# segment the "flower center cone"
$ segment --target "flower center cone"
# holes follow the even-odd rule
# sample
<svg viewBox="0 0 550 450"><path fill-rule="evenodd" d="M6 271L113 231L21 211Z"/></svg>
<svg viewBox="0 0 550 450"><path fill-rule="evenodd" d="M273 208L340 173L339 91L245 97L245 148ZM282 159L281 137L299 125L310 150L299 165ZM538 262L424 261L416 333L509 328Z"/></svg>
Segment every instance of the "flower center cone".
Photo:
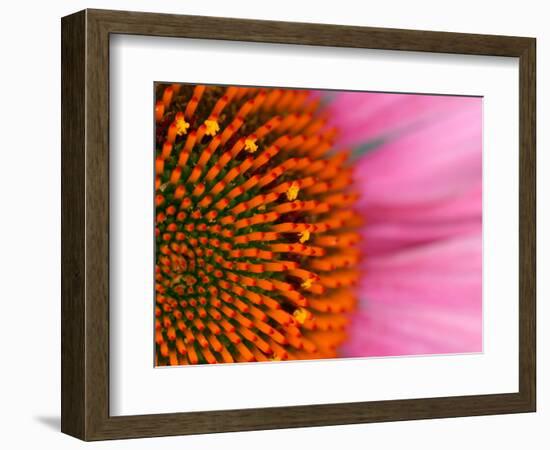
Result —
<svg viewBox="0 0 550 450"><path fill-rule="evenodd" d="M328 358L338 357L338 347L345 341L349 314L356 306L354 287L359 278L358 227L362 221L353 208L358 195L350 190L353 172L347 161L347 152L332 150L336 130L329 127L322 108L307 90L243 88L177 84L157 84L155 112L156 128L155 172L156 296L156 365L175 365Z"/></svg>

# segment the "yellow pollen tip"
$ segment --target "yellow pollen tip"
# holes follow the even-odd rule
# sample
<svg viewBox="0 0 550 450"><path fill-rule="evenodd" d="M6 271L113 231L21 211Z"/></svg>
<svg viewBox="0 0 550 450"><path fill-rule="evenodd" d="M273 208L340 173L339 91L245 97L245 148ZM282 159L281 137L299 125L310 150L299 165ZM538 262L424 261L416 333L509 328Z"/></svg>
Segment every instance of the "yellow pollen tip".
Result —
<svg viewBox="0 0 550 450"><path fill-rule="evenodd" d="M245 151L246 149L249 153L253 153L257 151L258 147L256 143L256 139L250 139L250 138L245 140Z"/></svg>
<svg viewBox="0 0 550 450"><path fill-rule="evenodd" d="M205 134L211 136L215 136L220 129L218 122L215 120L208 119L204 123L206 127L206 131Z"/></svg>
<svg viewBox="0 0 550 450"><path fill-rule="evenodd" d="M176 131L177 135L183 135L187 133L187 129L189 128L190 124L185 121L185 120L180 118L176 120Z"/></svg>
<svg viewBox="0 0 550 450"><path fill-rule="evenodd" d="M299 241L300 243L304 243L310 239L310 233L307 229L299 233L300 238Z"/></svg>
<svg viewBox="0 0 550 450"><path fill-rule="evenodd" d="M305 289L309 289L312 285L312 280L313 279L309 278L307 279L301 283L301 286Z"/></svg>
<svg viewBox="0 0 550 450"><path fill-rule="evenodd" d="M302 308L299 308L295 310L293 314L294 318L301 324L303 324L307 318L308 316L308 314L306 310Z"/></svg>
<svg viewBox="0 0 550 450"><path fill-rule="evenodd" d="M300 190L298 184L295 182L293 182L286 192L287 199L290 201L292 201L296 199Z"/></svg>

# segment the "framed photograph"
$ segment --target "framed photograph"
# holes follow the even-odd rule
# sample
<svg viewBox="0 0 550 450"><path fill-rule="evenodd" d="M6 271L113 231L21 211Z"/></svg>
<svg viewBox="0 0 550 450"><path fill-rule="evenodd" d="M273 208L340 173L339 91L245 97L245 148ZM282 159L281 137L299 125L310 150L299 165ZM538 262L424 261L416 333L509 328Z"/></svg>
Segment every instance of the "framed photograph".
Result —
<svg viewBox="0 0 550 450"><path fill-rule="evenodd" d="M62 18L62 431L84 440L97 440L526 412L536 411L535 281L535 38L527 38L97 10L87 10Z"/></svg>

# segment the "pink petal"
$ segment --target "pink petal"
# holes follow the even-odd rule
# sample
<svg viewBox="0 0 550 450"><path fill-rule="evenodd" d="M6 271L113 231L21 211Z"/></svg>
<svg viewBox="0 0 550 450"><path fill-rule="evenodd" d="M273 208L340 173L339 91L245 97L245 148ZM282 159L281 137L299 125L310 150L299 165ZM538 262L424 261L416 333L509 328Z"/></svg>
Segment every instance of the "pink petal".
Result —
<svg viewBox="0 0 550 450"><path fill-rule="evenodd" d="M328 107L331 119L331 124L342 130L340 145L345 146L354 146L379 137L400 130L405 130L415 125L432 121L448 114L454 114L457 110L470 107L477 108L481 102L481 98L429 95L377 93L361 92L344 92L337 94Z"/></svg>
<svg viewBox="0 0 550 450"><path fill-rule="evenodd" d="M457 197L447 199L446 201L411 204L372 205L360 206L359 210L365 215L367 223L362 232L363 238L362 247L367 254L376 255L382 252L396 251L400 249L465 234L481 233L481 207L482 203L481 190L481 182L470 191Z"/></svg>
<svg viewBox="0 0 550 450"><path fill-rule="evenodd" d="M351 332L352 338L341 352L346 356L370 356L478 352L482 349L481 266L481 235L476 234L417 247L374 258L366 258L364 278L359 293L361 308L353 317Z"/></svg>
<svg viewBox="0 0 550 450"><path fill-rule="evenodd" d="M471 189L472 185L481 181L481 108L479 103L478 108L468 108L438 119L415 130L395 138L384 145L361 158L356 169L356 184L363 196L364 204L371 205L386 203L405 204L420 201L424 203L431 201L442 201Z"/></svg>
<svg viewBox="0 0 550 450"><path fill-rule="evenodd" d="M361 247L365 255L364 274L359 290L360 308L353 316L349 340L342 350L344 356L375 356L474 352L481 351L482 341L481 263L482 147L482 100L478 98L396 94L358 93L340 93L333 96L329 105L331 122L340 132L336 146L360 146L376 143L377 147L369 149L356 163L354 188L361 196L356 208L366 219Z"/></svg>

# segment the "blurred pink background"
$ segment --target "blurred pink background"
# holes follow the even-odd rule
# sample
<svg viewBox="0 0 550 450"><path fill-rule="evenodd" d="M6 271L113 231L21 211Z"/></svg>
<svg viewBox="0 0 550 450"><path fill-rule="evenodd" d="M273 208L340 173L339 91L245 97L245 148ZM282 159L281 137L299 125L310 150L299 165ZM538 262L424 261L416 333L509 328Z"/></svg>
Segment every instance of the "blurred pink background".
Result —
<svg viewBox="0 0 550 450"><path fill-rule="evenodd" d="M331 123L341 130L336 147L351 149L355 162L355 189L361 193L358 208L365 218L362 247L364 254L364 276L358 290L359 306L353 317L348 341L342 350L342 356L352 357L481 352L482 345L482 98L468 97L378 93L330 92L316 92L326 103Z"/></svg>

